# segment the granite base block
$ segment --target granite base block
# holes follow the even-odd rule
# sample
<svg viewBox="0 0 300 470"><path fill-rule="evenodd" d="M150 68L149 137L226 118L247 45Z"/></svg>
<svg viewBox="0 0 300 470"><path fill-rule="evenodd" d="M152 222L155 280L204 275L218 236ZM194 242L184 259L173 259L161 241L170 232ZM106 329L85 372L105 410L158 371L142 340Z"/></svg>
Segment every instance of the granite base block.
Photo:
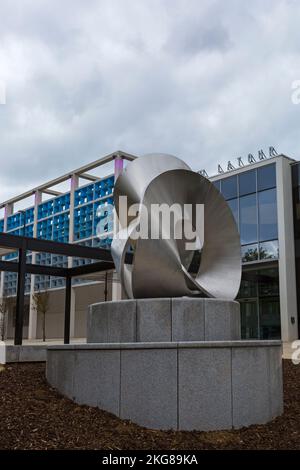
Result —
<svg viewBox="0 0 300 470"><path fill-rule="evenodd" d="M240 307L238 302L226 300L182 297L182 298L140 299L104 302L89 306L87 329L87 343L145 342L192 341L209 341L240 340Z"/></svg>
<svg viewBox="0 0 300 470"><path fill-rule="evenodd" d="M265 423L282 413L283 407L281 352L281 341L223 341L177 342L156 342L112 343L52 346L47 349L47 381L64 395L81 404L98 407L113 413L119 417L129 419L140 425L155 429L194 430L210 430L239 428L253 424Z"/></svg>

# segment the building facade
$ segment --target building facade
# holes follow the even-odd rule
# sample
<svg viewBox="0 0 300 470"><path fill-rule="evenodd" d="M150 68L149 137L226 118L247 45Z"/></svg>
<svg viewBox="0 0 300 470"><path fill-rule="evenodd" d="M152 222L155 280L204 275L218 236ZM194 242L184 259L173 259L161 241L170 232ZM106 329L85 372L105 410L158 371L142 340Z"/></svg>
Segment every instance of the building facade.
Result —
<svg viewBox="0 0 300 470"><path fill-rule="evenodd" d="M299 337L298 320L295 250L294 217L295 196L293 197L292 173L295 163L293 159L280 155L269 159L265 159L212 178L213 182L220 190L230 206L238 226L241 238L243 267L241 287L238 296L241 306L242 337L249 339L271 339L280 338L284 341L292 341Z"/></svg>
<svg viewBox="0 0 300 470"><path fill-rule="evenodd" d="M239 229L241 238L243 270L241 286L238 297L241 307L242 338L265 339L282 338L285 342L299 338L300 286L300 163L282 155L252 163L210 178L226 199L232 211ZM113 203L113 189L115 179L122 170L124 162L137 157L119 151L1 204L5 211L4 217L0 222L0 231L14 234L93 246L110 247L113 234L113 222L112 217L97 235L96 228L101 218L108 215L105 209ZM41 322L36 314L32 299L33 293L38 290L49 289L50 301L46 324L47 338L57 338L63 336L63 309L64 287L62 279L28 274L26 283L27 301L24 334L30 338L41 337ZM85 337L86 305L120 295L120 287L114 273L108 275L75 280L72 289L72 323L71 334L76 337ZM77 265L87 261L78 259L73 261L65 257L35 253L27 255L30 262L63 266ZM18 276L13 273L1 273L1 295L14 299ZM99 167L110 161L114 161L114 172L100 179L86 172ZM22 211L15 211L15 203L31 195L34 199L33 205ZM58 195L51 188L62 181L70 181L70 191ZM13 307L6 320L6 330L9 337L13 335L14 316ZM4 259L14 259L17 253L8 253ZM90 180L88 184L80 185L82 179ZM43 194L54 196L43 201Z"/></svg>

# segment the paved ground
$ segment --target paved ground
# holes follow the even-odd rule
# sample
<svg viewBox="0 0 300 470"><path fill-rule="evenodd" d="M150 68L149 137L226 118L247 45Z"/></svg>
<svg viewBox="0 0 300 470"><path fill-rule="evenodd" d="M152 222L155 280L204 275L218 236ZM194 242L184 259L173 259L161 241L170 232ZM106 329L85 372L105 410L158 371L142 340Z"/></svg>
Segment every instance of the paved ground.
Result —
<svg viewBox="0 0 300 470"><path fill-rule="evenodd" d="M125 422L106 412L90 407L77 405L65 398L49 387L45 379L45 365L41 363L23 363L0 366L0 427L0 449L151 449L284 449L300 449L300 366L294 366L290 361L284 360L284 384L285 406L284 414L267 425L253 426L239 430L219 432L195 432L153 431L140 427L129 422Z"/></svg>

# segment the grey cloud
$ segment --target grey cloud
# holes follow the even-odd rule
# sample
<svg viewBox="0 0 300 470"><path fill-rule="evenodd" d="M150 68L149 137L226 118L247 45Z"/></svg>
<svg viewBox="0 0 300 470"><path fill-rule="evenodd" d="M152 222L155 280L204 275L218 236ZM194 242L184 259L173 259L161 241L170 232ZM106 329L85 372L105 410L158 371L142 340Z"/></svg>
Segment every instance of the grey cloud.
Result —
<svg viewBox="0 0 300 470"><path fill-rule="evenodd" d="M278 150L296 157L298 152L298 133L300 106L293 105L290 98L292 80L300 79L299 28L300 4L276 0L263 2L256 0L247 5L237 1L155 0L148 2L129 0L91 0L87 9L87 1L3 0L0 6L0 14L5 20L0 31L0 78L7 80L7 105L0 105L0 133L1 149L0 200L29 187L97 158L118 148L137 154L158 151L173 153L184 159L195 169L205 168L213 174L218 163L274 145Z"/></svg>
<svg viewBox="0 0 300 470"><path fill-rule="evenodd" d="M205 22L199 21L193 21L191 22L183 23L177 30L173 31L167 43L167 48L175 53L190 55L198 54L204 51L218 51L225 52L231 45L231 40L228 32L222 24L218 24L214 26L205 24Z"/></svg>

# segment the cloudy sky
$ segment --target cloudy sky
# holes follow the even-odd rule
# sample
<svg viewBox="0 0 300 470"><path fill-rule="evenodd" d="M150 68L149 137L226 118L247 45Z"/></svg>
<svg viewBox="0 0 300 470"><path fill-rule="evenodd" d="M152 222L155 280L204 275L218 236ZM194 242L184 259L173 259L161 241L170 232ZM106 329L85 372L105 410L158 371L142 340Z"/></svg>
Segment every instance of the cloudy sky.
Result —
<svg viewBox="0 0 300 470"><path fill-rule="evenodd" d="M53 177L118 149L139 155L151 152L172 153L184 159L195 169L206 168L210 174L215 174L218 161L223 163L273 145L279 152L300 158L299 140L300 106L291 102L292 83L300 78L300 2L296 0L225 0L0 0L0 82L6 85L6 104L0 104L0 201Z"/></svg>

